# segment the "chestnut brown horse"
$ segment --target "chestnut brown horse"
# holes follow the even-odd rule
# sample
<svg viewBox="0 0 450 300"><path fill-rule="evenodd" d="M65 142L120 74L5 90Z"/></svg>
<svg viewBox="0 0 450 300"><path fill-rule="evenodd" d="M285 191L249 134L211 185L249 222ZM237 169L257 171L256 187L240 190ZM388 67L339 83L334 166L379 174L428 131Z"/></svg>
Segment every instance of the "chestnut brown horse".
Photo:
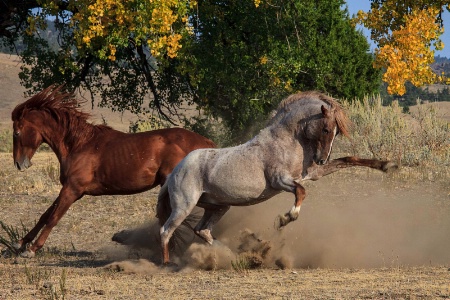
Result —
<svg viewBox="0 0 450 300"><path fill-rule="evenodd" d="M31 166L31 160L38 147L43 143L47 143L55 153L60 163L60 180L62 188L54 203L44 212L33 229L17 242L16 247L24 257L32 257L44 244L52 229L75 201L86 195L121 195L139 193L163 184L171 171L187 154L195 149L216 147L212 141L196 133L180 128L163 129L133 134L122 133L104 125L93 125L87 121L90 115L77 109L79 103L73 94L61 92L61 87L52 86L44 90L18 106L12 111L13 131L13 156L15 165L21 172ZM42 233L27 250L27 244L33 241L42 228Z"/></svg>

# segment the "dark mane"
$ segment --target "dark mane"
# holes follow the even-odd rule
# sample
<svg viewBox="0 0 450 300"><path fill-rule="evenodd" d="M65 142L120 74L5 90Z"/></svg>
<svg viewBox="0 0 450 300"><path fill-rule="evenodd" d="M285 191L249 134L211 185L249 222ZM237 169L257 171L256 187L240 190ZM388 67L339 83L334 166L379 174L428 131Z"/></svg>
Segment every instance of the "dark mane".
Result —
<svg viewBox="0 0 450 300"><path fill-rule="evenodd" d="M346 113L338 101L338 100L319 92L315 91L309 91L291 95L286 98L280 102L278 106L276 111L276 115L278 115L280 111L288 111L290 104L299 101L306 99L317 98L325 102L330 105L331 109L335 111L335 117L339 132L345 136L349 138L349 130L351 123Z"/></svg>
<svg viewBox="0 0 450 300"><path fill-rule="evenodd" d="M110 129L110 127L102 125L94 125L88 122L90 114L77 109L83 102L76 99L75 94L62 91L62 86L58 86L52 85L43 90L26 101L16 106L12 113L12 121L20 120L26 116L30 111L41 111L46 113L63 127L65 131L65 142L72 147L79 145L84 143L93 137L95 132L99 130Z"/></svg>

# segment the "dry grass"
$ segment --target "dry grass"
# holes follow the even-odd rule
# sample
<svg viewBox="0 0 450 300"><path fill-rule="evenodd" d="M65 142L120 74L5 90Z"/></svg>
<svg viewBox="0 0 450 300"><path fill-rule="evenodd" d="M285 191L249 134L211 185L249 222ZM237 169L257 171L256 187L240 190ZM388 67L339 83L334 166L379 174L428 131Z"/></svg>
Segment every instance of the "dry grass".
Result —
<svg viewBox="0 0 450 300"><path fill-rule="evenodd" d="M445 299L450 297L450 257L444 254L450 245L445 233L450 223L449 185L435 183L417 186L410 181L366 171L357 172L358 176L353 172L343 172L339 177L330 177L307 185L308 195L300 220L280 233L268 229L277 215L291 206L291 195L284 194L271 202L243 209L232 210L219 225L216 235L231 247L238 228L261 230L261 234L278 245L283 244L284 256L291 260L291 266L284 270L268 263L255 270L245 269L234 270L231 264L239 262L239 256L220 262L222 267L204 269L200 264L187 266L178 272L158 267L148 260L148 251L115 244L110 238L118 231L142 227L154 218L156 191L130 196L85 197L75 204L54 229L43 250L32 260L3 256L0 260L0 299L149 299L177 298L182 299L330 299ZM0 176L0 219L9 225L20 226L21 222L30 227L57 195L59 188L47 170L57 162L51 153L38 153L33 160L34 166L22 174L14 169L10 154L0 154L0 163L4 167ZM435 224L423 232L410 221L416 203L432 191L436 194L420 207L423 213L414 218L420 224ZM430 253L428 247L406 243L413 237L427 242L431 248L444 250ZM384 227L366 224L372 218L384 222ZM386 211L395 212L403 211L403 216L383 216ZM406 245L418 251L400 250ZM431 239L432 231L444 230ZM203 244L192 251L210 248ZM390 223L395 219L403 219L399 224ZM381 247L379 251L367 249L367 245L373 248ZM404 232L397 232L396 228L403 228ZM391 228L388 239L386 228ZM282 237L285 242L275 242ZM332 189L339 182L339 189ZM355 190L356 185L363 189Z"/></svg>
<svg viewBox="0 0 450 300"><path fill-rule="evenodd" d="M410 115L402 114L402 108L395 102L389 106L383 106L381 97L364 98L362 102L343 102L353 123L352 138L339 140L334 150L335 156L339 153L341 155L354 155L394 161L399 165L405 167L410 170L414 169L415 176L427 180L433 180L450 177L450 124L443 118L447 112L443 110L436 110L437 106L423 105L418 105L413 108Z"/></svg>
<svg viewBox="0 0 450 300"><path fill-rule="evenodd" d="M62 294L59 286L62 270L66 270L65 289L65 299L224 299L445 299L449 297L448 283L450 279L449 272L446 268L422 268L363 270L283 270L256 270L240 273L225 271L216 271L212 272L196 271L187 273L125 274L104 269L82 268L68 268L28 267L32 273L42 272L42 278L31 283L27 279L25 265L2 265L0 273L4 283L0 296L5 299L50 299L51 289L55 289L57 293Z"/></svg>
<svg viewBox="0 0 450 300"><path fill-rule="evenodd" d="M157 190L137 195L121 196L84 197L74 205L53 230L43 250L32 260L15 258L4 251L0 257L0 299L252 299L450 299L450 239L448 233L450 226L450 192L449 179L429 166L418 173L416 168L404 167L399 173L389 176L363 170L346 170L307 185L308 194L299 219L281 232L273 230L273 222L277 214L286 212L292 204L292 195L283 194L266 203L246 208L233 208L217 226L215 235L231 249L213 248L200 243L188 249L191 263L178 272L161 268L151 262L152 253L149 246L141 248L120 245L110 240L113 235L122 230L148 232L148 223L154 221L156 196ZM57 196L60 188L58 178L58 162L52 153L38 153L33 159L34 166L25 172L15 171L10 153L0 153L0 221L19 229L22 223L29 229ZM15 57L0 54L2 100L0 104L0 131L11 128L10 113L14 106L24 100L17 76L20 65ZM265 242L271 241L272 255L267 257L259 270L249 270L247 264L233 246L239 239L239 231L245 228L255 231ZM98 124L105 120L115 128L126 131L136 119L128 115L115 115L106 110L95 109L94 119ZM11 133L5 134L2 141L8 141ZM145 245L146 235L142 234L139 238ZM277 261L283 261L281 270Z"/></svg>

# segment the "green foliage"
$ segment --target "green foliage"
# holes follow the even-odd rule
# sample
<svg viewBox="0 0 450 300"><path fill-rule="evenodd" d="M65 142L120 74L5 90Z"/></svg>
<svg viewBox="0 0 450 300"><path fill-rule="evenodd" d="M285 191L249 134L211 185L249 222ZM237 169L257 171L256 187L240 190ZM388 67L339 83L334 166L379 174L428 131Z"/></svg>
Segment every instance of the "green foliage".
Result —
<svg viewBox="0 0 450 300"><path fill-rule="evenodd" d="M336 97L352 98L373 92L378 86L379 73L372 68L372 56L367 53L369 46L363 35L353 27L346 11L341 11L344 0L290 1L260 2L258 8L252 0L200 1L195 7L195 2L185 1L174 13L177 19L165 33L158 35L158 30L167 30L168 26L150 28L148 24L154 22L153 13L168 17L173 6L167 1L158 1L151 4L138 0L130 2L116 1L71 1L65 2L41 1L43 9L30 19L26 10L20 10L22 24L9 42L19 41L27 46L20 54L25 64L20 75L23 84L31 95L53 83L65 84L67 89L85 88L91 92L92 98L99 96L101 105L116 111L129 111L173 120L182 101L197 105L208 117L221 122L234 133L233 138L242 136L241 131L264 116L286 95L301 90L320 90ZM54 24L56 32L49 34L45 17L50 15L56 18ZM117 20L102 27L98 25L111 19ZM166 25L175 20L169 17ZM86 11L84 18L78 14Z"/></svg>
<svg viewBox="0 0 450 300"><path fill-rule="evenodd" d="M184 125L186 128L198 133L214 141L219 148L230 146L233 144L231 133L224 125L224 124L212 118L208 118L207 116L200 116L196 117L190 118L185 118Z"/></svg>
<svg viewBox="0 0 450 300"><path fill-rule="evenodd" d="M406 90L405 94L401 96L389 95L386 90L386 85L387 84L383 83L380 88L380 94L383 100L384 104L389 104L394 101L398 101L404 112L408 112L410 106L415 106L418 100L423 101L435 102L438 101L450 101L450 86L443 86L436 88L430 86L423 88L417 87L407 81L405 84Z"/></svg>
<svg viewBox="0 0 450 300"><path fill-rule="evenodd" d="M148 131L164 128L165 128L164 124L160 119L153 117L151 117L147 120L139 120L130 124L129 128L129 132L134 133Z"/></svg>
<svg viewBox="0 0 450 300"><path fill-rule="evenodd" d="M374 92L378 87L379 73L372 68L372 56L367 53L369 47L363 35L355 30L351 24L347 12L341 10L342 1L295 1L291 2L277 1L270 3L262 2L258 8L246 1L233 1L220 2L201 1L197 13L193 18L202 20L195 27L197 39L190 41L182 51L180 70L190 75L190 83L196 93L193 101L214 117L223 121L234 132L238 132L251 124L262 115L266 115L286 95L301 90L320 90L338 97L353 98Z"/></svg>
<svg viewBox="0 0 450 300"><path fill-rule="evenodd" d="M0 235L0 245L2 245L7 248L10 253L15 253L15 255L17 251L14 246L19 240L23 236L29 231L22 222L21 224L21 228L6 224L2 221L0 221L1 234Z"/></svg>

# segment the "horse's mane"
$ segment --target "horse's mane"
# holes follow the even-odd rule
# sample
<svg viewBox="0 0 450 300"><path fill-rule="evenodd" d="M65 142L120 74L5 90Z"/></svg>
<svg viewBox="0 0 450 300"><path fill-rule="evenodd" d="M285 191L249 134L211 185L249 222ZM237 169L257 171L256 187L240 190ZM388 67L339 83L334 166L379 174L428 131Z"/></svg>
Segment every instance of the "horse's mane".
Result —
<svg viewBox="0 0 450 300"><path fill-rule="evenodd" d="M323 101L330 105L331 109L334 110L336 122L340 133L349 138L349 130L351 123L345 111L340 104L337 99L331 97L322 93L315 91L308 91L306 92L298 93L289 96L280 102L277 108L275 118L281 111L288 112L290 105L298 101L315 98ZM273 123L273 121L270 122Z"/></svg>
<svg viewBox="0 0 450 300"><path fill-rule="evenodd" d="M77 99L73 93L62 91L63 86L59 86L51 85L26 101L16 106L12 113L12 121L20 120L25 117L28 112L37 110L45 112L59 123L65 130L69 134L65 134L65 142L73 147L84 143L93 137L95 132L99 130L110 129L110 127L103 125L94 125L88 122L88 118L92 115L77 109L84 102Z"/></svg>

